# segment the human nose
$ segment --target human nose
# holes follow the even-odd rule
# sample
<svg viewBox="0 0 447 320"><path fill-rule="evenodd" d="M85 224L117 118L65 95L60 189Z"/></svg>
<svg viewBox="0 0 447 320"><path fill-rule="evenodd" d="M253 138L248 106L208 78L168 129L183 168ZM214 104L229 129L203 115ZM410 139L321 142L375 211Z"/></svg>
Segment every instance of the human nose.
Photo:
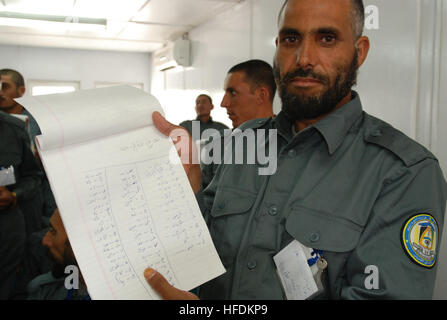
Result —
<svg viewBox="0 0 447 320"><path fill-rule="evenodd" d="M298 67L305 69L311 68L315 66L317 57L317 52L315 46L311 40L309 39L303 39L300 46L298 47L297 52L296 63Z"/></svg>
<svg viewBox="0 0 447 320"><path fill-rule="evenodd" d="M48 231L42 239L42 245L46 247L49 247L50 246L49 233Z"/></svg>
<svg viewBox="0 0 447 320"><path fill-rule="evenodd" d="M227 94L225 94L221 102L221 107L226 108L229 106L229 100L227 96Z"/></svg>

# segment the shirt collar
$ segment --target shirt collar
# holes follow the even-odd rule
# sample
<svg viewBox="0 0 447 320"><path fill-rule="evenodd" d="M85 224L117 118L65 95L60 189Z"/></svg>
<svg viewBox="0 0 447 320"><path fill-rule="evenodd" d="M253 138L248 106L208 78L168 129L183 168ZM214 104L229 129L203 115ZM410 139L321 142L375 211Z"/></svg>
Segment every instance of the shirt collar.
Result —
<svg viewBox="0 0 447 320"><path fill-rule="evenodd" d="M357 92L352 91L352 97L351 101L347 103L324 118L315 124L314 127L321 133L327 144L328 150L331 155L337 150L342 143L350 129L363 112L360 98Z"/></svg>
<svg viewBox="0 0 447 320"><path fill-rule="evenodd" d="M352 91L352 97L351 101L347 103L307 129L315 128L323 137L327 144L328 150L331 155L337 150L342 143L349 130L362 113L363 111L360 98L357 92ZM284 136L289 142L293 137L293 135L291 126L293 125L282 112L273 120L277 123L278 132Z"/></svg>
<svg viewBox="0 0 447 320"><path fill-rule="evenodd" d="M211 123L209 124L213 123L212 117L210 116L209 120L205 123ZM196 120L200 121L199 117L197 116L195 120Z"/></svg>

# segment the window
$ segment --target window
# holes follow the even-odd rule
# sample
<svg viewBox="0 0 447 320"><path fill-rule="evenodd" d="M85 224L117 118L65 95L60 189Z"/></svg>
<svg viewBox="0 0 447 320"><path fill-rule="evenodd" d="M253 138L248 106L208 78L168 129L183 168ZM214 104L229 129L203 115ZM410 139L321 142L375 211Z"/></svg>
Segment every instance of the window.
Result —
<svg viewBox="0 0 447 320"><path fill-rule="evenodd" d="M33 80L29 80L26 87L30 88L31 94L33 96L44 95L48 94L63 93L76 91L80 88L79 82L74 81L70 82L62 81L55 81Z"/></svg>

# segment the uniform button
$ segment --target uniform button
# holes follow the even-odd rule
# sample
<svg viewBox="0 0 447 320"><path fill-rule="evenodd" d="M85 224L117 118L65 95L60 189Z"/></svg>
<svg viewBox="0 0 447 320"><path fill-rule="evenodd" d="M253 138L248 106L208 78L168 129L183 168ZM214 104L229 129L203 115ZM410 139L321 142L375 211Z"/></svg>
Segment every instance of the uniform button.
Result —
<svg viewBox="0 0 447 320"><path fill-rule="evenodd" d="M257 265L256 261L249 261L247 264L248 269L251 270L255 269Z"/></svg>
<svg viewBox="0 0 447 320"><path fill-rule="evenodd" d="M378 137L382 136L382 134L380 130L377 130L373 132L370 134L374 137Z"/></svg>
<svg viewBox="0 0 447 320"><path fill-rule="evenodd" d="M277 215L278 211L277 207L275 205L271 206L268 210L268 213L272 216L273 216Z"/></svg>
<svg viewBox="0 0 447 320"><path fill-rule="evenodd" d="M296 150L292 149L288 151L288 156L291 158L295 158L297 154Z"/></svg>
<svg viewBox="0 0 447 320"><path fill-rule="evenodd" d="M319 233L317 231L316 233L312 233L309 238L309 239L311 242L315 242L319 241L320 237Z"/></svg>
<svg viewBox="0 0 447 320"><path fill-rule="evenodd" d="M221 203L218 205L218 209L221 210L223 210L225 207L225 203L223 203L225 202Z"/></svg>

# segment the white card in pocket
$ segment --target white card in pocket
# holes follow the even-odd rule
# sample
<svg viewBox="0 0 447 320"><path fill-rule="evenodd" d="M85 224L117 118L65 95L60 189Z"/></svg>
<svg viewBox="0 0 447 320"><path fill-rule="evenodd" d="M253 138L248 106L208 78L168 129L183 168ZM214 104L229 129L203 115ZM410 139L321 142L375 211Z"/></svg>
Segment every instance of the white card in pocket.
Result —
<svg viewBox="0 0 447 320"><path fill-rule="evenodd" d="M273 258L287 298L289 300L305 300L317 292L319 291L311 269L308 264L306 256L304 252L304 247L296 240L294 240L277 254Z"/></svg>
<svg viewBox="0 0 447 320"><path fill-rule="evenodd" d="M0 167L0 186L7 186L12 185L16 183L16 181L14 173L14 168L13 166L7 167L9 168Z"/></svg>

